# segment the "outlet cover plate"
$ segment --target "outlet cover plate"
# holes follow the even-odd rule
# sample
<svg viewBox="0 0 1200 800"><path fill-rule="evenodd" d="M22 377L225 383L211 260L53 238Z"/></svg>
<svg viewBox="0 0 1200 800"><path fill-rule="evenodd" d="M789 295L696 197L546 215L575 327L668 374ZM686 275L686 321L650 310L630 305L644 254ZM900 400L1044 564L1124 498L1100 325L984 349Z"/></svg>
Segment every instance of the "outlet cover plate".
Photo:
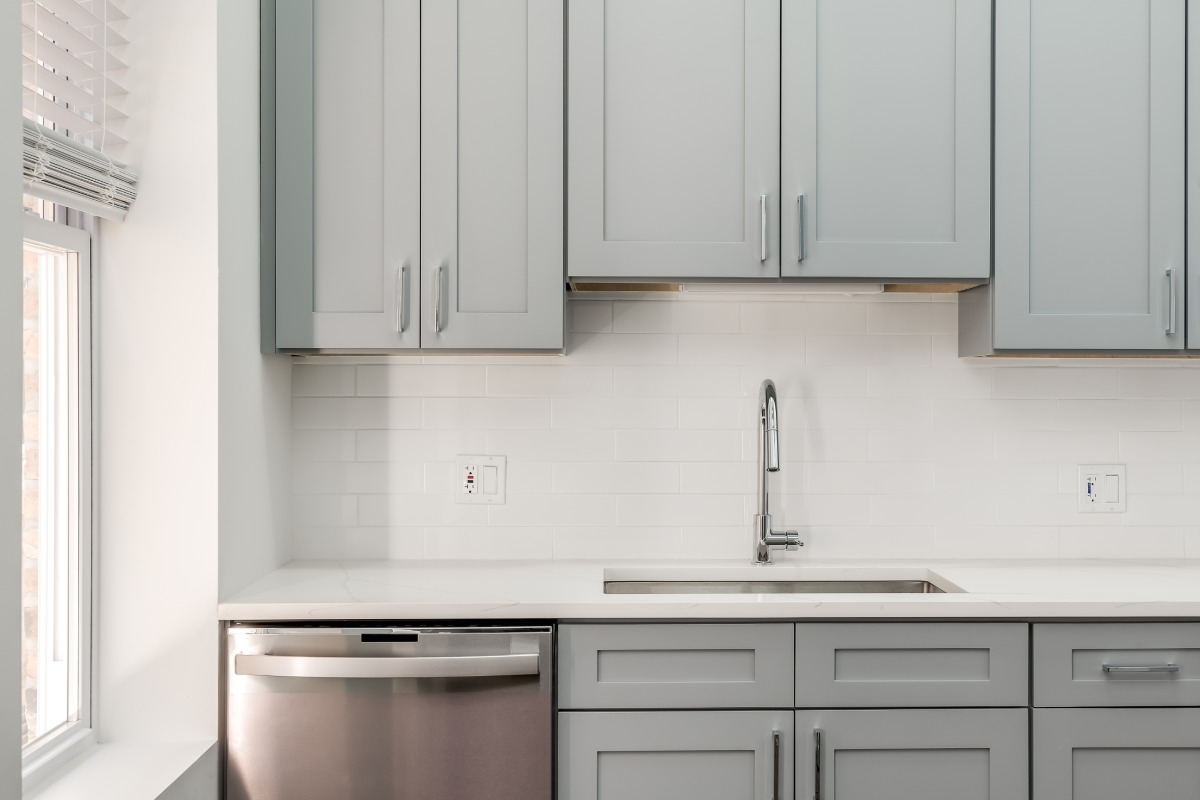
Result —
<svg viewBox="0 0 1200 800"><path fill-rule="evenodd" d="M1126 509L1127 482L1125 465L1106 465L1088 464L1079 466L1079 473L1077 493L1078 501L1078 512L1083 513L1124 513Z"/></svg>
<svg viewBox="0 0 1200 800"><path fill-rule="evenodd" d="M462 504L504 505L506 501L506 456L484 455L457 455L456 460L455 485L455 503Z"/></svg>

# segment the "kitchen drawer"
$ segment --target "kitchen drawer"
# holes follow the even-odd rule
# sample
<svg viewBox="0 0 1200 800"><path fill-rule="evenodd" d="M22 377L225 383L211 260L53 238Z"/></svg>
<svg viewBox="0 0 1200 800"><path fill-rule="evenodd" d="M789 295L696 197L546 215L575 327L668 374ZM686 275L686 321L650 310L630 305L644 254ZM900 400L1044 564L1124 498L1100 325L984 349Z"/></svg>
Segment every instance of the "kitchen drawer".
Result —
<svg viewBox="0 0 1200 800"><path fill-rule="evenodd" d="M1087 623L1071 624L1045 623L1034 625L1034 705L1045 707L1128 706L1200 706L1200 623Z"/></svg>
<svg viewBox="0 0 1200 800"><path fill-rule="evenodd" d="M796 625L796 706L802 708L1005 706L1025 706L1028 701L1028 626L1022 623L803 623Z"/></svg>
<svg viewBox="0 0 1200 800"><path fill-rule="evenodd" d="M565 709L792 708L793 626L789 624L633 624L629 625L561 625L559 649L559 707Z"/></svg>

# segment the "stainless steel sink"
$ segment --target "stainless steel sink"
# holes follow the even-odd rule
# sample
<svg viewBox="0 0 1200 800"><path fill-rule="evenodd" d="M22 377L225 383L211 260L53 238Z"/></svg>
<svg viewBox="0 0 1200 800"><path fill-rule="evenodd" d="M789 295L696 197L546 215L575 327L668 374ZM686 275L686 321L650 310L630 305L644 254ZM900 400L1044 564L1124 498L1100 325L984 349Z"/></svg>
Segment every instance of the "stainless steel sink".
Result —
<svg viewBox="0 0 1200 800"><path fill-rule="evenodd" d="M606 580L604 586L605 594L811 594L844 593L865 594L892 593L915 594L944 593L946 590L927 580L911 579L882 579L878 580Z"/></svg>

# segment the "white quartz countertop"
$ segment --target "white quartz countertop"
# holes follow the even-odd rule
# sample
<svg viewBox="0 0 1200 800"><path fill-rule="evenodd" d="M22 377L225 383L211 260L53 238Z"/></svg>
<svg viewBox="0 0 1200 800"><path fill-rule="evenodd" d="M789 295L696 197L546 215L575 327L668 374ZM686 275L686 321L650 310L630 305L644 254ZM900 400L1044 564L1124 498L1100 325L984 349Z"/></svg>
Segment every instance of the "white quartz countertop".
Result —
<svg viewBox="0 0 1200 800"><path fill-rule="evenodd" d="M1091 617L1115 618L1200 617L1200 560L1146 561L948 561L942 562L854 561L828 562L805 560L760 567L732 561L650 562L472 561L294 561L265 576L219 605L220 619L256 621L309 620L628 619L889 618L1036 618ZM778 580L904 578L928 579L952 589L944 594L710 594L640 595L604 594L604 581L653 579Z"/></svg>

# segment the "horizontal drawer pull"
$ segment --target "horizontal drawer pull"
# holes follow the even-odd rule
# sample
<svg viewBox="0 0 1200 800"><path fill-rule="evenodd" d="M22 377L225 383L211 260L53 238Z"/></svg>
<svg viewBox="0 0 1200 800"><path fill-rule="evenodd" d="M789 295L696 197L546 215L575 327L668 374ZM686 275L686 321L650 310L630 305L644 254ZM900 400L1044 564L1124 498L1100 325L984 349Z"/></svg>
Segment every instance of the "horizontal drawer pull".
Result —
<svg viewBox="0 0 1200 800"><path fill-rule="evenodd" d="M1180 671L1180 667L1175 664L1149 665L1143 666L1119 665L1115 665L1103 664L1103 671L1110 674L1114 673L1118 674L1137 673L1176 673Z"/></svg>
<svg viewBox="0 0 1200 800"><path fill-rule="evenodd" d="M235 674L268 677L326 678L451 678L537 675L539 671L539 656L535 654L523 654L451 657L354 657L284 656L239 654L235 656Z"/></svg>

